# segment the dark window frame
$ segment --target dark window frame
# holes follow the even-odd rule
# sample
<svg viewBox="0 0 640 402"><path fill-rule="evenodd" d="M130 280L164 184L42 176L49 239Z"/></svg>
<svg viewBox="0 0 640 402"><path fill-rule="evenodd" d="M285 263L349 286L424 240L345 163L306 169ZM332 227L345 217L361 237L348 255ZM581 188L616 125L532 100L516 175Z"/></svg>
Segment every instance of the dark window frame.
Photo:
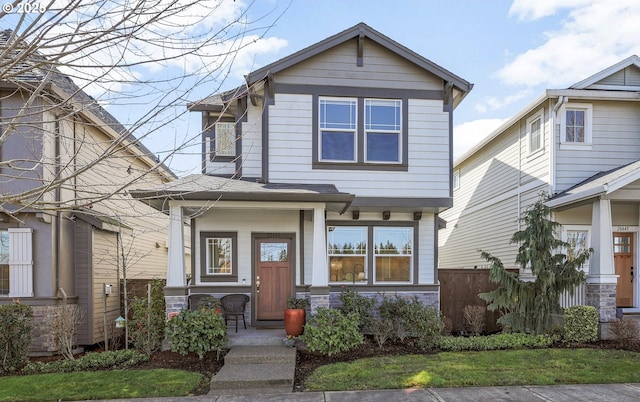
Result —
<svg viewBox="0 0 640 402"><path fill-rule="evenodd" d="M200 282L237 282L238 278L238 236L237 232L223 231L204 231L200 233ZM231 274L207 274L206 268L207 239L211 238L231 238L232 244L232 259Z"/></svg>
<svg viewBox="0 0 640 402"><path fill-rule="evenodd" d="M207 150L209 162L233 162L238 156L238 152L237 145L239 137L238 136L238 127L237 123L233 118L213 116L208 116L205 121L204 134L204 138L205 144L208 143ZM216 127L217 123L230 123L234 124L234 140L237 144L233 148L235 154L231 156L227 155L217 155L216 150Z"/></svg>

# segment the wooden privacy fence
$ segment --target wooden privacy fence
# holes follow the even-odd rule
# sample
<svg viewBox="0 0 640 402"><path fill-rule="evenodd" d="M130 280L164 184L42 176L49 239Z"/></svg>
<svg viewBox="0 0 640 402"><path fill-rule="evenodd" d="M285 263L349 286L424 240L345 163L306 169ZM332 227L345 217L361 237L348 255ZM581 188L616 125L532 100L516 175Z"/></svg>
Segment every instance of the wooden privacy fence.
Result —
<svg viewBox="0 0 640 402"><path fill-rule="evenodd" d="M440 282L440 304L442 313L451 320L452 326L452 331L457 332L464 330L463 311L464 307L468 305L486 306L486 302L480 299L477 295L498 288L497 284L489 281L489 269L439 269L438 274ZM487 311L485 314L485 332L495 332L501 330L495 321L499 318L499 313ZM509 270L513 272L519 272L516 270Z"/></svg>

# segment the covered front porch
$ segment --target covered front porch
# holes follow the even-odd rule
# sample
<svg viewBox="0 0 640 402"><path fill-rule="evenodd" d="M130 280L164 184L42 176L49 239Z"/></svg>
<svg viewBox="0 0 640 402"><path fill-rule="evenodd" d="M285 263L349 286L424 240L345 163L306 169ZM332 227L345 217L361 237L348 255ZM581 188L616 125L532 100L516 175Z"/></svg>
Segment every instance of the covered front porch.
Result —
<svg viewBox="0 0 640 402"><path fill-rule="evenodd" d="M586 268L586 285L572 298L567 297L563 301L564 306L579 304L585 304L595 306L599 313L604 335L606 331L607 324L623 314L631 314L640 312L640 282L636 277L634 269L640 262L640 210L640 161L595 176L570 189L551 198L547 204L554 209L555 220L562 224L564 240L570 243L569 254L580 249L593 248L593 253Z"/></svg>

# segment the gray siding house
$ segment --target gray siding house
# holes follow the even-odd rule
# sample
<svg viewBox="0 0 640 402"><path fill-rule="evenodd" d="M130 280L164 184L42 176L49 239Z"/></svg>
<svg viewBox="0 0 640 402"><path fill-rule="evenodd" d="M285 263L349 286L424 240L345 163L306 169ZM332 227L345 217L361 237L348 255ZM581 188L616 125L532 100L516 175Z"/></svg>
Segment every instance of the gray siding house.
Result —
<svg viewBox="0 0 640 402"><path fill-rule="evenodd" d="M380 292L417 296L429 304L439 305L439 286L436 263L439 214L452 205L452 118L454 109L471 89L471 84L362 23L248 74L243 87L189 104L189 109L202 114L203 174L187 176L166 185L132 192L171 216L166 298L168 314L187 306L188 295L242 293L250 296L251 325L258 326L281 322L288 297L308 297L312 308L336 305L338 292L348 288L373 297ZM190 267L186 267L183 258L183 222L190 222L194 258Z"/></svg>
<svg viewBox="0 0 640 402"><path fill-rule="evenodd" d="M145 179L154 184L162 184L176 178L171 171L157 162L154 156L111 115L44 58L31 52L28 45L19 41L9 43L11 31L1 31L0 46L4 51L9 48L9 59L0 69L0 227L0 305L18 301L33 307L35 319L31 353L49 354L57 352L49 319L57 313L65 302L82 310L84 318L77 329L77 345L93 345L114 335L114 319L120 315L119 282L122 277L122 250L129 260L127 278L148 279L166 276L168 218L122 192L137 172L149 172ZM43 91L34 93L39 86Z"/></svg>
<svg viewBox="0 0 640 402"><path fill-rule="evenodd" d="M586 267L587 281L574 297L562 297L561 305L589 304L597 307L603 325L615 319L617 311L636 312L640 307L640 283L633 273L639 262L640 201L640 58L632 56L566 89L550 89L509 120L482 142L457 160L454 166L455 187L453 207L441 215L447 222L447 228L441 231L439 241L439 268L487 268L487 263L480 258L479 249L488 251L501 259L507 268L519 268L514 264L518 245L509 245L510 236L519 229L518 217L543 194L550 196L547 204L554 209L554 218L564 226L560 236L572 245L573 251L593 247L595 252Z"/></svg>

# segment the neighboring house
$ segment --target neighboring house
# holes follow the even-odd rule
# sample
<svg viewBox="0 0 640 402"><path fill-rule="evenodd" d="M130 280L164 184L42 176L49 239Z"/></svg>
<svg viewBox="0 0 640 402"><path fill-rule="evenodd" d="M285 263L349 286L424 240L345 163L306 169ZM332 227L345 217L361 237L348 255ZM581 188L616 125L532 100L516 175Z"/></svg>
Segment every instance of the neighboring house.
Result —
<svg viewBox="0 0 640 402"><path fill-rule="evenodd" d="M363 24L359 24L247 75L246 86L190 104L190 110L203 113L203 174L188 176L163 186L131 192L134 196L150 200L152 206L170 212L171 222L166 296L168 314L187 306L188 294L210 293L219 296L231 293L249 294L252 325L272 325L282 320L287 298L296 295L310 299L312 310L320 306L336 306L338 293L349 288L375 298L380 293L416 296L430 305L439 305L439 285L436 266L439 214L452 205L451 171L453 110L471 89L473 85ZM189 271L184 266L182 229L183 221L190 221L194 255ZM187 272L191 273L191 284L184 282Z"/></svg>
<svg viewBox="0 0 640 402"><path fill-rule="evenodd" d="M571 244L568 254L593 246L595 251L585 269L588 282L572 297L564 296L561 305L588 304L597 307L603 324L616 318L616 308L632 312L640 307L639 281L634 275L634 267L639 265L640 198L640 58L632 56L566 89L550 89L505 123L487 138L456 161L454 167L454 206L440 216L447 221L447 228L440 233L439 268L487 268L487 262L482 259L478 250L482 249L500 258L507 268L517 268L515 261L518 244L509 244L510 237L521 228L518 217L544 193L551 196L547 204L554 209L554 219L563 225L561 236Z"/></svg>
<svg viewBox="0 0 640 402"><path fill-rule="evenodd" d="M50 353L56 351L49 320L64 302L81 308L84 318L78 326L77 344L86 346L105 341L105 322L107 337L113 336L115 318L120 316L119 285L125 263L127 277L131 279L164 278L166 274L168 218L124 193L127 185L135 176L149 184L162 184L176 178L170 170L156 161L155 157L112 116L44 58L36 53L8 68L28 48L19 42L9 44L11 31L1 31L0 48L12 48L0 76L0 202L0 304L13 303L15 299L34 308L34 336L31 353ZM36 189L30 200L18 203L14 199ZM34 96L33 88L44 88Z"/></svg>

